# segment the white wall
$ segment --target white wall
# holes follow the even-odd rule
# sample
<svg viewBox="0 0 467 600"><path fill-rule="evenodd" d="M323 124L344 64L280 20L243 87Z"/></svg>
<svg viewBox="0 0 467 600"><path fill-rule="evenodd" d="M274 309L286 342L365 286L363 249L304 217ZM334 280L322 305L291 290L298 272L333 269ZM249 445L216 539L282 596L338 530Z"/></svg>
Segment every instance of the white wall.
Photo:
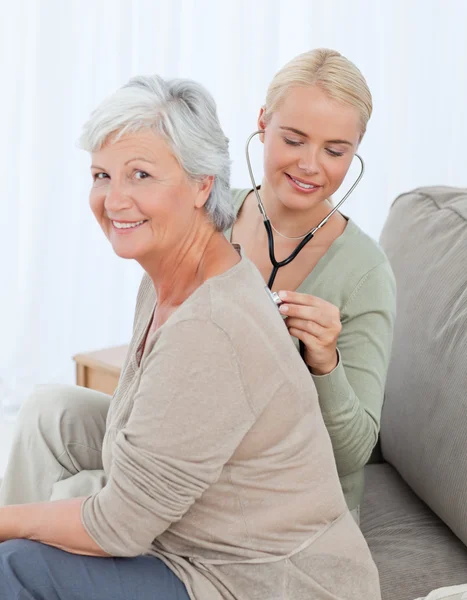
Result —
<svg viewBox="0 0 467 600"><path fill-rule="evenodd" d="M139 267L115 258L86 205L89 185L88 157L73 145L89 112L105 96L135 74L157 72L164 76L193 77L206 85L217 99L221 121L231 141L234 186L249 185L244 160L244 141L256 125L256 117L273 73L297 53L319 46L336 48L357 64L367 78L374 97L375 111L360 150L367 162L367 174L345 209L364 229L377 238L393 197L415 186L438 184L466 186L467 88L467 3L463 0L351 0L77 0L19 0L3 3L0 24L1 113L0 210L3 225L0 241L1 272L0 313L0 394L5 405L18 402L37 381L74 381L72 356L76 352L127 342L130 333L135 295L140 276ZM262 165L256 148L254 161L260 178Z"/></svg>

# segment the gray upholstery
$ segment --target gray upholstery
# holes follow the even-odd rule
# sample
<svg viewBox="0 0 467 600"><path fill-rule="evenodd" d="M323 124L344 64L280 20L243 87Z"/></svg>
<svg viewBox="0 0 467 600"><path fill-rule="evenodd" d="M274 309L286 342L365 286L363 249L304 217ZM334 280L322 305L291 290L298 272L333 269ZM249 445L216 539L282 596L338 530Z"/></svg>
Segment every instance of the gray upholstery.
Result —
<svg viewBox="0 0 467 600"><path fill-rule="evenodd" d="M467 549L460 541L427 506L420 501L388 463L368 465L365 470L366 490L361 512L361 528L368 542L371 551L380 573L382 600L410 600L424 596L435 588L467 583Z"/></svg>
<svg viewBox="0 0 467 600"><path fill-rule="evenodd" d="M381 426L381 446L384 459L392 465L417 495L467 544L467 190L438 187L419 189L401 196L394 203L381 237L381 243L389 258L395 273L398 289L398 301L393 353L389 370ZM417 535L429 536L420 541L420 550L426 551L432 536L432 526L423 526ZM467 562L461 583L467 582ZM435 588L444 585L442 581L433 581ZM404 511L401 506L397 515L403 516ZM396 486L394 475L390 485ZM392 528L398 526L395 518ZM417 590L412 596L421 595Z"/></svg>

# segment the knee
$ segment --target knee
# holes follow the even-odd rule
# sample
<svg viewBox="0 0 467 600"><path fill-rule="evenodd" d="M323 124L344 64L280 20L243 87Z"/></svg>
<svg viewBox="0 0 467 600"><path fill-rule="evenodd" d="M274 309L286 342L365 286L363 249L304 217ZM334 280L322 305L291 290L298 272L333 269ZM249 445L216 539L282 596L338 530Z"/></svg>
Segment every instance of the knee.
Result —
<svg viewBox="0 0 467 600"><path fill-rule="evenodd" d="M0 562L5 562L10 560L12 556L17 557L23 556L31 550L34 551L39 542L35 542L27 539L12 539L7 541L0 543Z"/></svg>
<svg viewBox="0 0 467 600"><path fill-rule="evenodd" d="M48 430L55 425L60 426L64 422L78 422L90 413L90 403L104 405L109 403L110 397L95 391L76 386L55 384L57 385L43 385L37 386L30 396L24 401L18 416L17 426L23 433L29 429L33 432Z"/></svg>
<svg viewBox="0 0 467 600"><path fill-rule="evenodd" d="M16 571L17 568L27 569L37 563L42 544L30 540L22 539L13 539L11 540L0 543L0 562L1 570L4 576L9 571Z"/></svg>
<svg viewBox="0 0 467 600"><path fill-rule="evenodd" d="M41 579L47 577L47 573L43 568L44 557L47 553L49 548L38 542L22 539L15 539L0 543L0 598L23 598L23 594L25 590L30 591L33 584L39 589L44 583ZM24 594L24 598L32 598L32 596Z"/></svg>
<svg viewBox="0 0 467 600"><path fill-rule="evenodd" d="M68 390L68 386L56 385L41 385L36 387L26 400L23 403L20 410L17 423L19 428L23 431L28 428L35 430L42 424L56 419L60 420L61 416L69 410L73 410L72 395Z"/></svg>

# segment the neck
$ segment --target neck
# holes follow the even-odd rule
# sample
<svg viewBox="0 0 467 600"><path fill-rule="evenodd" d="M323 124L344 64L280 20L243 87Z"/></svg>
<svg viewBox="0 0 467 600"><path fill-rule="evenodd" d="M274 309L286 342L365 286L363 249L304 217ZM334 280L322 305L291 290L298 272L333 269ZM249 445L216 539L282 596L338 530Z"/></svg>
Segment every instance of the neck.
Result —
<svg viewBox="0 0 467 600"><path fill-rule="evenodd" d="M279 232L285 236L292 237L303 236L319 224L329 213L332 209L331 203L327 199L308 209L300 211L288 208L281 203L271 188L267 180L263 179L260 194L268 216L272 224Z"/></svg>
<svg viewBox="0 0 467 600"><path fill-rule="evenodd" d="M223 234L215 230L213 226L209 224L189 233L182 242L168 252L164 252L164 256L155 260L151 259L140 263L152 279L157 299L157 310L172 310L179 306L200 286L208 279L229 269L240 260L238 253L225 238Z"/></svg>

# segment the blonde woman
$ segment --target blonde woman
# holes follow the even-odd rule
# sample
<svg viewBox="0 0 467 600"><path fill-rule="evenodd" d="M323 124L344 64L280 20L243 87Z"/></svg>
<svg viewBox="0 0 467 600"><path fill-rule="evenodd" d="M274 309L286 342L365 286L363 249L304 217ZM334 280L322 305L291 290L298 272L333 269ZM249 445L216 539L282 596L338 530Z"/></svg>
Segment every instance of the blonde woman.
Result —
<svg viewBox="0 0 467 600"><path fill-rule="evenodd" d="M390 354L395 310L395 282L389 263L379 246L362 231L354 221L337 211L290 264L278 270L272 289L278 292L284 302L280 308L295 343L302 342L304 359L317 388L320 406L332 443L341 483L349 507L357 521L364 483L363 470L377 441L385 382ZM318 225L332 210L330 198L341 186L364 135L372 110L372 97L364 77L354 64L333 50L317 49L295 57L275 75L267 92L265 105L260 109L258 124L264 149L264 175L259 192L272 226L276 258L282 260L289 256L308 232ZM235 225L225 233L231 241L241 244L249 258L254 262L267 282L272 270L265 227L252 188L233 192L237 217Z"/></svg>

